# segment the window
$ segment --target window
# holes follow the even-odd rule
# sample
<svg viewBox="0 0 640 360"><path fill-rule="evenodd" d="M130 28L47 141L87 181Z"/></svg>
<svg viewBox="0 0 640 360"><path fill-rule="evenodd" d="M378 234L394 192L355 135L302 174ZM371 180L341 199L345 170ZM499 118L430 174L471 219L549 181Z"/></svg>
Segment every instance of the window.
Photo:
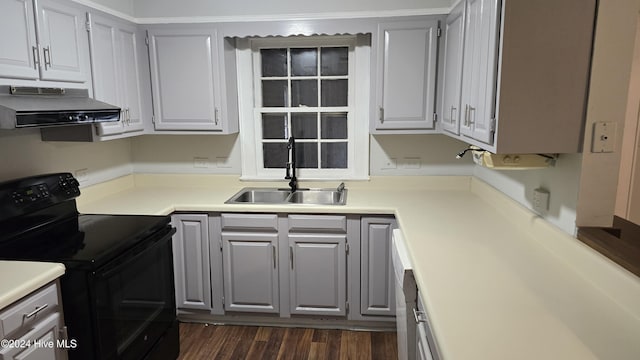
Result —
<svg viewBox="0 0 640 360"><path fill-rule="evenodd" d="M368 123L364 114L368 113L368 91L357 94L358 83L368 76L368 58L364 56L367 71L357 70L357 36L315 36L311 37L272 38L251 40L244 46L239 46L239 83L241 110L241 133L243 152L243 178L279 179L284 177L286 163L290 160L287 145L290 136L296 139L296 161L299 179L349 179L366 177L368 168ZM248 66L253 70L250 77L242 70ZM242 89L252 88L251 96L242 96L250 92Z"/></svg>

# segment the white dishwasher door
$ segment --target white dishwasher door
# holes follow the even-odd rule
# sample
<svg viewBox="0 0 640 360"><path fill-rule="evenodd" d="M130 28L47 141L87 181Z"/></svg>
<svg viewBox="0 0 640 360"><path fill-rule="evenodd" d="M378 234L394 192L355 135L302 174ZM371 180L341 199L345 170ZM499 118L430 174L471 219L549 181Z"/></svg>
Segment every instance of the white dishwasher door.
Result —
<svg viewBox="0 0 640 360"><path fill-rule="evenodd" d="M413 273L411 262L404 241L400 228L393 231L392 244L392 260L395 276L396 317L397 336L398 348L398 360L412 360L416 359L416 324L413 318L413 309L416 308L417 288Z"/></svg>

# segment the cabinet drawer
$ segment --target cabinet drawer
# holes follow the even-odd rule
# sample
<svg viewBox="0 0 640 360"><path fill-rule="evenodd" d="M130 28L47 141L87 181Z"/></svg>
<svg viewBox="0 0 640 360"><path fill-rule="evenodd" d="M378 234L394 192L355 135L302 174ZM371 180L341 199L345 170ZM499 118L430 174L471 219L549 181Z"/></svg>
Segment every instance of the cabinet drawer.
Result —
<svg viewBox="0 0 640 360"><path fill-rule="evenodd" d="M347 226L346 216L334 215L289 215L288 220L290 232L311 231L323 231L342 232L346 232Z"/></svg>
<svg viewBox="0 0 640 360"><path fill-rule="evenodd" d="M235 229L248 230L278 231L278 218L276 214L243 214L227 213L221 215L221 224L222 230L237 230Z"/></svg>
<svg viewBox="0 0 640 360"><path fill-rule="evenodd" d="M56 284L52 283L28 296L12 305L0 313L0 337L4 338L22 327L30 327L45 316L58 309L58 293Z"/></svg>

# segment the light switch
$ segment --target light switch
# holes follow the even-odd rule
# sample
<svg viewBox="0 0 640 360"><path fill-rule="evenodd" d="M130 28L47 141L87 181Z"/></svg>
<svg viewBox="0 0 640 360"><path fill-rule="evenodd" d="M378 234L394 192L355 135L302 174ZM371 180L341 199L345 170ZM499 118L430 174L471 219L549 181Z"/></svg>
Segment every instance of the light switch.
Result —
<svg viewBox="0 0 640 360"><path fill-rule="evenodd" d="M617 124L614 122L598 122L594 124L594 129L592 141L592 153L609 153L614 151L616 136L616 128Z"/></svg>

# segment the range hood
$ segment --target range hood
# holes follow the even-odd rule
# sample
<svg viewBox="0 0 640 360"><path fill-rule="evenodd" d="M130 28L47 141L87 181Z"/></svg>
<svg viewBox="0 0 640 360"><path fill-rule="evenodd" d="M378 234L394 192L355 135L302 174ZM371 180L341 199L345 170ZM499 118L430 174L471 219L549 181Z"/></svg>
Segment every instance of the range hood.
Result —
<svg viewBox="0 0 640 360"><path fill-rule="evenodd" d="M42 127L81 124L88 124L97 122L120 121L120 108L112 105L89 98L87 89L46 88L34 87L0 86L0 129L9 129L33 127Z"/></svg>

